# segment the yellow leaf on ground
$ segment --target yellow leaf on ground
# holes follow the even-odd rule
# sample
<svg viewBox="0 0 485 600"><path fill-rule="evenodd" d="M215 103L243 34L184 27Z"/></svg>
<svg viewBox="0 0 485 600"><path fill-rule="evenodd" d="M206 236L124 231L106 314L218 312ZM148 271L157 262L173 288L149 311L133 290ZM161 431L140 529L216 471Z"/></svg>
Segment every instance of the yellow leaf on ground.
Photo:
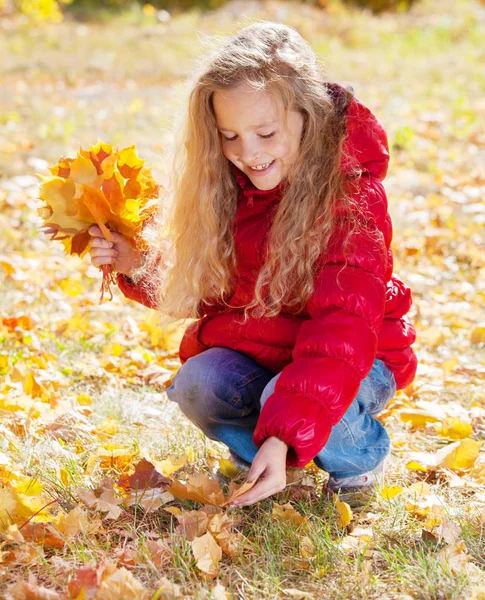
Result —
<svg viewBox="0 0 485 600"><path fill-rule="evenodd" d="M222 474L227 478L232 479L236 477L240 472L240 470L231 460L223 458L219 460L219 469Z"/></svg>
<svg viewBox="0 0 485 600"><path fill-rule="evenodd" d="M475 345L477 345L485 342L485 324L480 324L474 328L471 333L471 343Z"/></svg>
<svg viewBox="0 0 485 600"><path fill-rule="evenodd" d="M109 574L105 575L100 583L96 597L103 600L116 600L127 599L146 600L153 596L142 584L139 580L134 577L130 571L122 567Z"/></svg>
<svg viewBox="0 0 485 600"><path fill-rule="evenodd" d="M431 412L430 410L416 409L406 408L398 412L402 421L411 423L413 428L419 428L426 427L427 423L439 422L442 420L442 416L436 412Z"/></svg>
<svg viewBox="0 0 485 600"><path fill-rule="evenodd" d="M482 443L472 439L467 438L451 444L440 450L436 454L439 465L443 465L452 470L463 470L472 468L478 457Z"/></svg>
<svg viewBox="0 0 485 600"><path fill-rule="evenodd" d="M349 504L342 502L336 498L335 503L336 508L338 515L339 513L338 526L343 529L351 522L353 514Z"/></svg>
<svg viewBox="0 0 485 600"><path fill-rule="evenodd" d="M400 494L403 490L402 486L397 485L395 486L385 486L381 489L379 493L384 499L389 500L395 497Z"/></svg>
<svg viewBox="0 0 485 600"><path fill-rule="evenodd" d="M471 424L462 420L458 418L448 418L443 421L441 426L438 430L439 435L443 437L459 440L458 439L468 438L472 434L473 430Z"/></svg>
<svg viewBox="0 0 485 600"><path fill-rule="evenodd" d="M299 513L289 502L283 505L279 504L274 504L272 514L272 518L282 521L286 521L291 522L299 526L303 524L307 523L308 519L304 516Z"/></svg>
<svg viewBox="0 0 485 600"><path fill-rule="evenodd" d="M204 535L196 538L192 543L192 550L194 557L197 561L198 568L209 578L215 577L219 572L219 562L222 557L222 550L221 548L214 539L210 532L208 532Z"/></svg>

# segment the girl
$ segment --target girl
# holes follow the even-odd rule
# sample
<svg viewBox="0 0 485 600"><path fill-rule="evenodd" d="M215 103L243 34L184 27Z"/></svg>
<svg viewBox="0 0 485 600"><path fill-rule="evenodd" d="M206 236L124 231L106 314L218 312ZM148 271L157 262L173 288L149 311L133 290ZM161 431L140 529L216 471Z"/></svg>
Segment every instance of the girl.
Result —
<svg viewBox="0 0 485 600"><path fill-rule="evenodd" d="M210 438L225 443L238 460L249 467L248 480L258 482L234 504L249 505L284 489L287 465L303 467L312 460L331 475L327 486L342 493L372 487L381 477L391 441L382 424L374 418L396 392L413 381L417 360L411 347L416 333L406 315L411 305L411 291L392 271L391 226L383 184L389 158L386 134L378 119L348 90L326 80L313 51L293 28L277 23L257 22L245 27L213 53L192 79L186 114L174 160L173 208L164 250L141 253L116 233L114 243L106 242L97 226L91 227L93 265L114 264L122 293L169 316L198 318L186 331L179 352L182 365L166 394Z"/></svg>

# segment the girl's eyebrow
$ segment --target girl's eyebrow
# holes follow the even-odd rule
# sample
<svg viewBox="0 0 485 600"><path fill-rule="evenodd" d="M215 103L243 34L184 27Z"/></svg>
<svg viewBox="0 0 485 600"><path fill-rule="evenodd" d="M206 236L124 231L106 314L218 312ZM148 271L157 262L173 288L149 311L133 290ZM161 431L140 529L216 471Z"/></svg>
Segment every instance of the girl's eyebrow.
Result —
<svg viewBox="0 0 485 600"><path fill-rule="evenodd" d="M255 130L266 126L272 124L277 123L276 119L271 121L267 121L251 128L253 130ZM222 131L236 131L233 129L227 129L222 127L218 127L219 130Z"/></svg>

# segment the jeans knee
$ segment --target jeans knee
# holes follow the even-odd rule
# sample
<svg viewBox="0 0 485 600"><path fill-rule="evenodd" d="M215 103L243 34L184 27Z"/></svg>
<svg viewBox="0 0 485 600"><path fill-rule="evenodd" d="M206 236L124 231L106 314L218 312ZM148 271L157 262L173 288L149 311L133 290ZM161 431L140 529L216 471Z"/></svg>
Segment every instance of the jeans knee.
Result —
<svg viewBox="0 0 485 600"><path fill-rule="evenodd" d="M228 349L222 348L212 348L187 360L174 377L171 385L167 391L168 398L177 403L184 414L191 420L199 424L209 422L216 422L221 418L229 417L228 412L238 393L231 381L227 376L227 371L224 367L228 361L233 359Z"/></svg>

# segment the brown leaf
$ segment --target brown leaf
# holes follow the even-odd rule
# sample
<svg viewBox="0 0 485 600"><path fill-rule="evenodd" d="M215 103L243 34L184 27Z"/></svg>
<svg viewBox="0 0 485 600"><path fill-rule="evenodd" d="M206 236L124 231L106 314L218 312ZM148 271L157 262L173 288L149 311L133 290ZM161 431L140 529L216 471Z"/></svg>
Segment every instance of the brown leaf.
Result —
<svg viewBox="0 0 485 600"><path fill-rule="evenodd" d="M61 548L66 544L55 528L51 525L47 523L40 523L30 522L21 528L21 532L25 540L37 544L50 548Z"/></svg>
<svg viewBox="0 0 485 600"><path fill-rule="evenodd" d="M175 496L184 499L189 499L208 504L214 504L218 506L223 506L226 501L225 497L220 487L219 481L211 478L203 472L190 477L186 485L175 479L172 480L172 485L166 490Z"/></svg>
<svg viewBox="0 0 485 600"><path fill-rule="evenodd" d="M69 597L72 599L82 598L86 600L91 600L95 598L97 593L98 585L97 570L88 566L78 568L73 578L69 582L68 587Z"/></svg>
<svg viewBox="0 0 485 600"><path fill-rule="evenodd" d="M117 480L117 485L127 490L136 490L140 491L150 488L158 488L162 487L166 489L167 485L170 485L171 480L167 478L156 470L155 466L150 462L144 458L136 464L134 473L130 475L123 475Z"/></svg>
<svg viewBox="0 0 485 600"><path fill-rule="evenodd" d="M150 552L151 560L156 567L161 570L166 569L170 565L172 558L172 551L169 545L165 542L161 540L147 540L146 545Z"/></svg>

